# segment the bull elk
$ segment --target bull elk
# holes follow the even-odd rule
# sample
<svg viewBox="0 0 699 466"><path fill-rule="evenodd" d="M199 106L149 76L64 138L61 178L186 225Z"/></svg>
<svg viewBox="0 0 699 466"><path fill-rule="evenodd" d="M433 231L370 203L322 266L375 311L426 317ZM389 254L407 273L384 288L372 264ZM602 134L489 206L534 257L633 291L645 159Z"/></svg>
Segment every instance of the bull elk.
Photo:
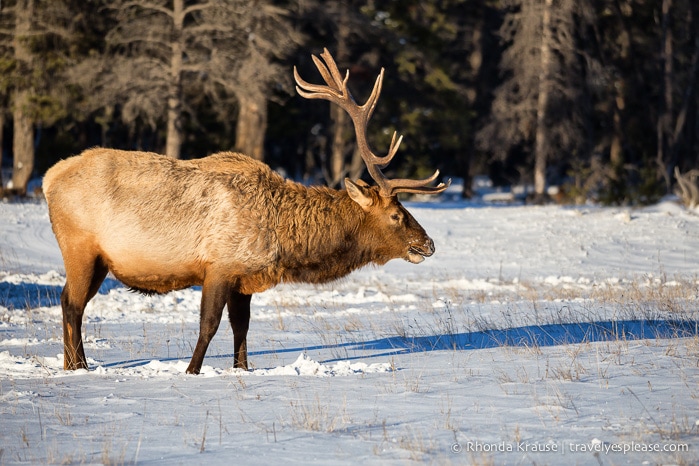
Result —
<svg viewBox="0 0 699 466"><path fill-rule="evenodd" d="M151 293L164 293L197 285L202 287L199 336L187 372L198 374L209 344L216 332L226 305L234 337L234 367L247 369L247 340L251 296L283 282L323 283L335 280L369 263L381 264L398 257L417 264L435 252L433 241L397 199L398 192L440 194L449 184L432 185L439 172L424 180L389 179L381 172L395 155L401 141L395 134L386 157L374 155L367 142L366 128L382 88L383 68L365 105L358 105L347 88L349 72L343 78L328 50L313 59L327 85L314 85L302 80L294 68L297 90L304 98L329 100L345 109L353 120L358 147L376 186L346 179L346 190L304 186L281 177L264 164L238 153L224 152L193 160L177 160L153 153L95 148L57 163L45 174L44 187L52 227L64 260L67 281L61 295L64 338L64 370L87 368L81 333L82 318L86 304L95 295L108 272L133 290Z"/></svg>

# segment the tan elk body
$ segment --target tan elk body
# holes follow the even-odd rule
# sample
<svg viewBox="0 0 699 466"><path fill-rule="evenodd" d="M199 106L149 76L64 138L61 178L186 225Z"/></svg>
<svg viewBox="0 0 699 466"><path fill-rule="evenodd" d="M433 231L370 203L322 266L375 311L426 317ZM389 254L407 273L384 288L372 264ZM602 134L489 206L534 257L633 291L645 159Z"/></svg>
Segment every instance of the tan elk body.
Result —
<svg viewBox="0 0 699 466"><path fill-rule="evenodd" d="M327 99L347 109L355 124L360 149L377 187L346 179L346 190L304 186L284 179L264 164L239 153L224 152L186 162L151 153L96 148L59 162L45 174L44 187L52 226L63 256L67 281L62 294L65 369L87 368L81 333L82 317L86 303L94 296L109 271L124 284L138 291L161 293L197 285L202 286L200 334L187 372L199 373L208 345L219 325L223 309L226 305L234 335L235 367L247 369L247 338L251 296L283 282L321 283L335 280L369 263L381 264L398 257L417 264L434 252L433 242L396 198L396 192L442 192L447 186L427 187L438 175L425 180L387 180L379 170L394 156L401 139L394 141L387 157L376 157L365 142L365 128L381 89L381 74L366 106L356 106L328 51L321 55L328 66L313 57L328 86L310 85L295 75L303 97Z"/></svg>

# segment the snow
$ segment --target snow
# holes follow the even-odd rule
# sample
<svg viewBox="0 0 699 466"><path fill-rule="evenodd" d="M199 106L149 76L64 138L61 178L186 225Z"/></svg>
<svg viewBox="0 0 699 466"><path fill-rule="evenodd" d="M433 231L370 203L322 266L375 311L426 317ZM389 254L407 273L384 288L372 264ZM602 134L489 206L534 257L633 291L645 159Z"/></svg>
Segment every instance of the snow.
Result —
<svg viewBox="0 0 699 466"><path fill-rule="evenodd" d="M437 254L418 265L396 260L380 268L366 268L328 286L284 285L253 297L248 347L251 371L233 370L232 331L225 321L210 346L200 376L184 374L197 337L200 289L194 288L156 297L130 292L109 277L86 310L83 333L90 371L63 372L60 298L65 272L43 202L0 204L0 464L93 463L205 464L583 464L697 464L699 456L699 217L670 200L648 208L496 206L460 203L406 204L436 242Z"/></svg>

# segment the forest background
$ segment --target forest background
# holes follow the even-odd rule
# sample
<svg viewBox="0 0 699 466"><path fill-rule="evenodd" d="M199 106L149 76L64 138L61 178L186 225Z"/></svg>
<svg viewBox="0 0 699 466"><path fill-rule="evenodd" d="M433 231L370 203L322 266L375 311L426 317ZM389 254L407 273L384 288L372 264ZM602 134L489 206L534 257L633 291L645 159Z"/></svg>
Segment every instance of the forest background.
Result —
<svg viewBox="0 0 699 466"><path fill-rule="evenodd" d="M355 152L353 129L345 113L322 102L304 100L295 93L292 74L294 65L308 82L322 82L310 57L328 47L342 70L350 69L350 88L359 101L366 99L382 66L386 69L383 91L368 131L376 153L387 149L394 129L405 136L398 156L386 172L388 176L423 177L436 167L446 174L463 179L463 196L472 196L474 174L487 174L496 185L531 185L530 200L545 201L552 185L560 188L555 199L571 202L595 201L612 204L648 204L677 188L695 190L699 164L699 107L698 102L699 2L692 0L381 0L366 1L82 0L0 0L0 137L4 194L25 195L30 179L39 177L55 162L93 146L153 151L181 158L197 158L222 150L237 150L262 160L296 180L339 187L344 176L362 177L363 164Z"/></svg>

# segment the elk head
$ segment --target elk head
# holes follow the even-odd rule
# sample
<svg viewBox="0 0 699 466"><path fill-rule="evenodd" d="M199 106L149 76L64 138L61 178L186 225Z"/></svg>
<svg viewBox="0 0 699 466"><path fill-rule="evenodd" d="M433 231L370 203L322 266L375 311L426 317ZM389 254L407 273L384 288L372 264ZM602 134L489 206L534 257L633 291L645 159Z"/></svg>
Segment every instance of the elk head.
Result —
<svg viewBox="0 0 699 466"><path fill-rule="evenodd" d="M384 260L374 261L380 263L399 257L413 263L419 263L434 253L434 243L418 223L400 203L397 198L397 193L437 194L442 192L450 185L451 181L433 186L429 186L439 177L439 169L429 178L420 180L402 179L389 179L381 172L390 162L396 154L403 138L394 132L387 156L377 156L368 145L366 133L368 122L372 115L381 91L384 73L382 68L369 97L363 105L358 105L347 87L349 71L343 77L330 53L325 48L319 59L315 54L312 58L326 85L311 84L303 80L294 66L294 77L297 84L296 90L303 98L327 100L338 105L348 113L353 123L359 152L376 186L370 186L360 180L355 182L346 177L345 182L348 194L367 214L367 222L372 223L369 230L374 232L379 242L384 238L393 238L395 241L385 241L384 251L379 251Z"/></svg>

